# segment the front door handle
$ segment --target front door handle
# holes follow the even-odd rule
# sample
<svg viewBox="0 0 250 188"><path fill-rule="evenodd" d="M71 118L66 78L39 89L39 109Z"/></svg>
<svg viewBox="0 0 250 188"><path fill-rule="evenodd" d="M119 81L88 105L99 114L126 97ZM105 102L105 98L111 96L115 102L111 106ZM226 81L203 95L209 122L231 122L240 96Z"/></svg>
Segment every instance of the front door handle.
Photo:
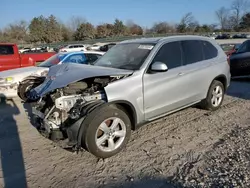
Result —
<svg viewBox="0 0 250 188"><path fill-rule="evenodd" d="M181 76L184 75L184 74L185 73L181 72L177 75Z"/></svg>

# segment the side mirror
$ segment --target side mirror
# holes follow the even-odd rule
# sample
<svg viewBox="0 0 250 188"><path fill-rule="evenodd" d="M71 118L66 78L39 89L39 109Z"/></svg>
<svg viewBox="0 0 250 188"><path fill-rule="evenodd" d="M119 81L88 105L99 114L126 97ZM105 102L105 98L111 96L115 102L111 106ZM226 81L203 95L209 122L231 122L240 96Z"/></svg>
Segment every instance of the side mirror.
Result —
<svg viewBox="0 0 250 188"><path fill-rule="evenodd" d="M166 72L168 69L167 65L165 63L161 62L154 62L151 66L151 71L158 72Z"/></svg>

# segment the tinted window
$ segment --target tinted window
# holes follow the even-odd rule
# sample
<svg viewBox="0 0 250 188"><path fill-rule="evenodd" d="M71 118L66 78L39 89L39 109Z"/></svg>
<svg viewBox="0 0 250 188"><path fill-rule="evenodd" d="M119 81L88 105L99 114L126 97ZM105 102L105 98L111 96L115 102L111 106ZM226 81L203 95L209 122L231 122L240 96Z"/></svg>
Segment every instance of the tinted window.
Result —
<svg viewBox="0 0 250 188"><path fill-rule="evenodd" d="M210 42L206 41L201 41L203 52L205 61L206 60L211 59L217 57L218 53L218 51Z"/></svg>
<svg viewBox="0 0 250 188"><path fill-rule="evenodd" d="M0 55L10 55L14 54L13 46L9 45L0 45Z"/></svg>
<svg viewBox="0 0 250 188"><path fill-rule="evenodd" d="M242 43L242 45L240 45L239 50L238 48L237 53L241 53L248 52L250 51L250 42L246 41L247 42Z"/></svg>
<svg viewBox="0 0 250 188"><path fill-rule="evenodd" d="M162 46L158 53L156 55L153 61L153 62L157 62L157 61L165 63L168 67L168 69L170 69L178 67L182 65L182 55L181 51L180 44L179 42L171 42Z"/></svg>
<svg viewBox="0 0 250 188"><path fill-rule="evenodd" d="M77 45L81 48L85 46L82 45Z"/></svg>
<svg viewBox="0 0 250 188"><path fill-rule="evenodd" d="M69 46L69 48L74 48L74 46Z"/></svg>
<svg viewBox="0 0 250 188"><path fill-rule="evenodd" d="M102 57L100 55L94 54L85 54L85 55L87 59L87 63L91 64L96 61L99 57Z"/></svg>
<svg viewBox="0 0 250 188"><path fill-rule="evenodd" d="M185 40L187 41L182 41L182 47L184 55L184 65L186 65L198 62L203 60L203 53L202 49L201 42L197 40Z"/></svg>
<svg viewBox="0 0 250 188"><path fill-rule="evenodd" d="M86 59L84 55L82 54L73 54L75 55L71 55L64 60L63 63L77 63L82 64L86 63Z"/></svg>

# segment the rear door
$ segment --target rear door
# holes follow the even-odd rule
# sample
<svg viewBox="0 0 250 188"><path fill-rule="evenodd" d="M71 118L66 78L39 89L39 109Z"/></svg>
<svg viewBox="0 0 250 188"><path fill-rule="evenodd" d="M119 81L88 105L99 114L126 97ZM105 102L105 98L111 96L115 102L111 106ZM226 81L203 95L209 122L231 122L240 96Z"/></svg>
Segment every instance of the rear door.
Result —
<svg viewBox="0 0 250 188"><path fill-rule="evenodd" d="M188 95L188 98L189 102L195 102L201 100L204 96L204 91L206 91L209 84L207 80L209 80L211 72L208 71L210 66L212 65L213 61L215 61L218 53L217 49L210 43L208 41L198 40L184 40L181 42L183 53L183 67L184 69L182 73L184 77L188 80L188 84L189 86L186 95Z"/></svg>
<svg viewBox="0 0 250 188"><path fill-rule="evenodd" d="M20 57L18 51L15 53L14 47L16 47L13 45L0 45L0 71L12 69L21 67L20 66Z"/></svg>

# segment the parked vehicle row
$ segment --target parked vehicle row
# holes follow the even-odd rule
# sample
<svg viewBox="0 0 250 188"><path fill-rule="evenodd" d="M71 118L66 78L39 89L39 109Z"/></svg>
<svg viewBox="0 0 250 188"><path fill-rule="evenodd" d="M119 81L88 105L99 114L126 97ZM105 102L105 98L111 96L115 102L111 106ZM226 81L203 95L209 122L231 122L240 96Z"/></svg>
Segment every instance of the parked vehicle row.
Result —
<svg viewBox="0 0 250 188"><path fill-rule="evenodd" d="M37 82L25 95L33 107L32 112L36 120L38 130L51 140L65 142L65 146L70 147L77 150L83 148L99 158L105 158L113 156L122 150L128 142L131 132L146 123L194 104L198 104L205 109L216 110L221 106L225 92L230 83L230 70L226 55L220 46L213 40L206 37L192 36L171 36L173 37L129 40L115 45L92 65L87 65L67 63L51 66L46 78Z"/></svg>
<svg viewBox="0 0 250 188"><path fill-rule="evenodd" d="M25 101L26 99L25 94L38 79L40 81L44 79L39 77L46 77L50 66L67 63L90 64L92 64L105 53L103 52L87 51L85 52L70 52L58 53L49 58L37 66L33 66L21 68L14 69L6 71L0 72L0 97L12 98L17 96L17 94ZM19 91L18 89L19 86Z"/></svg>

